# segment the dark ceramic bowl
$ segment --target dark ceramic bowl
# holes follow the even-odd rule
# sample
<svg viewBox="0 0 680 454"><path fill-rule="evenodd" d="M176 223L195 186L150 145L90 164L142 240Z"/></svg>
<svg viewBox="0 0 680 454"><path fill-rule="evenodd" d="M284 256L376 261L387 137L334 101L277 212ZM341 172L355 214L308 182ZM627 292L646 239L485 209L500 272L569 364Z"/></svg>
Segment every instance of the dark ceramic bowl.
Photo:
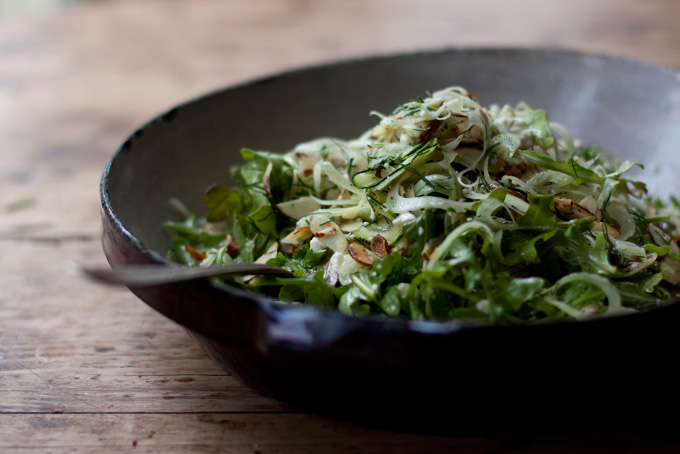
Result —
<svg viewBox="0 0 680 454"><path fill-rule="evenodd" d="M277 397L295 405L371 421L401 421L405 427L432 423L496 425L549 423L576 411L585 412L580 423L599 425L604 421L655 421L659 406L671 404L677 396L673 365L679 336L680 306L673 304L643 313L581 322L526 326L472 326L467 324L348 317L332 310L283 304L230 287L204 281L132 290L147 304L184 327L214 359L261 393ZM101 187L104 249L110 264L165 263L163 256L170 243L160 225L175 214L167 201L176 196L197 213L204 212L202 197L206 188L215 183L230 185L228 168L239 161L241 146L284 152L298 142L325 135L351 139L374 124L370 110L390 111L396 105L429 91L460 84L473 92L482 104L527 102L548 112L551 120L563 123L580 139L610 149L620 158L643 162L651 172L650 188L659 194L680 193L677 147L680 142L680 75L677 71L625 60L560 51L483 49L442 51L358 60L291 72L220 91L172 109L138 130L117 150L104 173ZM534 414L529 420L518 415Z"/></svg>

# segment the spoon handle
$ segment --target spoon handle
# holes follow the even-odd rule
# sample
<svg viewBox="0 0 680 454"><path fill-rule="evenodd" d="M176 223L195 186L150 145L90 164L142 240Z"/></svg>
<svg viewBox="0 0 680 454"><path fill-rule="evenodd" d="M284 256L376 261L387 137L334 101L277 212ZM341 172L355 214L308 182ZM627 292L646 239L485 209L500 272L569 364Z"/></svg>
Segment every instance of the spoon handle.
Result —
<svg viewBox="0 0 680 454"><path fill-rule="evenodd" d="M285 269L273 265L255 264L233 264L199 267L156 265L126 265L113 268L98 266L89 266L77 264L71 265L74 271L98 282L133 287L141 287L182 282L206 278L231 275L274 275L284 277L293 277L292 273Z"/></svg>

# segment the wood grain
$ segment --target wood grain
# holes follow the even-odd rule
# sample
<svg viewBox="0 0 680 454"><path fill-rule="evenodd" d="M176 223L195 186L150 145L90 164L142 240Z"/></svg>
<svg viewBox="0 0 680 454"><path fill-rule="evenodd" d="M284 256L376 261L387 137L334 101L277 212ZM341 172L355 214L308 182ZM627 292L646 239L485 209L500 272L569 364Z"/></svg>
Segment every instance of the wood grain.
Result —
<svg viewBox="0 0 680 454"><path fill-rule="evenodd" d="M556 428L555 434L492 434L484 437L452 430L449 436L391 432L338 421L300 411L251 391L209 359L181 328L152 311L126 290L98 286L66 274L64 262L105 263L99 242L98 181L107 160L126 135L153 116L174 105L220 87L296 67L347 58L433 48L468 46L560 47L614 55L679 67L680 2L669 0L570 0L541 0L453 2L434 0L422 5L404 0L329 1L289 0L236 1L126 0L76 4L53 16L0 22L0 452L240 452L247 453L388 452L650 452L678 452L680 445L672 434L574 432L571 428Z"/></svg>

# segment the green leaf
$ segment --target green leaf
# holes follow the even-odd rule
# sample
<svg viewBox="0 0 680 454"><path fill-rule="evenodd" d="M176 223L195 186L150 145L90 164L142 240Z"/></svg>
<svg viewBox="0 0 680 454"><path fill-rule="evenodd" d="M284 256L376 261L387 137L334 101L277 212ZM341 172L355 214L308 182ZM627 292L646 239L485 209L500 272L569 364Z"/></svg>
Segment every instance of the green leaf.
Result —
<svg viewBox="0 0 680 454"><path fill-rule="evenodd" d="M331 286L326 283L323 277L323 271L319 270L314 276L308 285L303 286L305 302L308 304L325 307L334 307L336 304L336 298Z"/></svg>
<svg viewBox="0 0 680 454"><path fill-rule="evenodd" d="M487 285L487 288L493 286L493 290L488 293L495 304L502 305L511 312L515 312L519 311L522 305L536 297L536 295L544 289L545 285L545 281L538 277L520 278L512 277L506 272L496 276L495 280Z"/></svg>
<svg viewBox="0 0 680 454"><path fill-rule="evenodd" d="M591 247L579 226L575 224L566 229L565 236L568 242L568 250L571 254L571 260L581 265L583 271L592 271L606 275L613 275L616 271L616 267L612 266L609 261L609 253L607 239L603 233L599 233L596 237L594 247Z"/></svg>
<svg viewBox="0 0 680 454"><path fill-rule="evenodd" d="M544 231L549 230L555 230L558 226L558 221L554 213L554 199L552 195L537 195L529 194L528 199L529 203L529 207L525 215L518 219L518 225L525 229Z"/></svg>
<svg viewBox="0 0 680 454"><path fill-rule="evenodd" d="M388 290L380 301L379 305L386 314L392 316L396 316L400 313L402 304L401 299L401 295L398 288L393 286Z"/></svg>
<svg viewBox="0 0 680 454"><path fill-rule="evenodd" d="M258 154L254 151L250 149L244 148L240 150L240 151L242 158L246 161L251 161L257 158Z"/></svg>
<svg viewBox="0 0 680 454"><path fill-rule="evenodd" d="M662 257L668 254L669 253L671 248L670 245L662 246L661 247L650 243L643 245L645 251L658 254L657 255L657 256Z"/></svg>
<svg viewBox="0 0 680 454"><path fill-rule="evenodd" d="M562 302L579 309L587 305L596 305L603 308L607 305L604 304L606 297L605 293L600 288L583 281L576 281L561 288L559 295Z"/></svg>
<svg viewBox="0 0 680 454"><path fill-rule="evenodd" d="M644 288L637 282L624 281L622 282L614 282L615 287L621 296L622 302L630 306L637 307L641 307L653 305L658 305L671 300L670 294L659 287L655 288L655 291L651 292L646 292Z"/></svg>
<svg viewBox="0 0 680 454"><path fill-rule="evenodd" d="M505 257L506 261L510 264L519 264L517 263L531 264L540 263L541 259L539 252L538 244L542 242L547 242L557 234L557 230L552 230L536 235L529 235L524 232L516 231L505 234L503 238L503 246L510 251Z"/></svg>
<svg viewBox="0 0 680 454"><path fill-rule="evenodd" d="M361 301L361 292L359 288L355 286L351 286L340 298L338 306L339 311L347 315L366 315L370 313L371 309L369 305Z"/></svg>
<svg viewBox="0 0 680 454"><path fill-rule="evenodd" d="M265 234L268 234L274 231L276 227L277 216L275 212L270 205L262 205L254 212L248 217L252 221L259 231Z"/></svg>
<svg viewBox="0 0 680 454"><path fill-rule="evenodd" d="M280 252L273 258L267 261L267 264L278 266L293 272L301 271L305 274L315 271L315 267L322 262L326 255L326 251L315 252L309 248L309 245L305 244L296 250L294 254L290 257L287 256Z"/></svg>
<svg viewBox="0 0 680 454"><path fill-rule="evenodd" d="M182 221L168 221L164 222L163 227L172 231L179 235L187 237L198 237L202 231L202 227L197 224L196 216L191 216Z"/></svg>
<svg viewBox="0 0 680 454"><path fill-rule="evenodd" d="M240 212L243 206L243 202L240 195L237 190L231 190L216 184L210 188L206 193L204 197L205 203L209 211L206 219L211 222L220 221L224 220L228 214L236 214Z"/></svg>
<svg viewBox="0 0 680 454"><path fill-rule="evenodd" d="M302 299L304 295L304 292L301 286L295 285L283 285L279 291L278 298L284 301L294 302Z"/></svg>
<svg viewBox="0 0 680 454"><path fill-rule="evenodd" d="M615 170L607 175L606 178L611 178L618 179L622 175L627 172L635 166L641 167L639 168L644 169L643 165L632 161L626 160Z"/></svg>
<svg viewBox="0 0 680 454"><path fill-rule="evenodd" d="M504 202L506 197L507 193L505 189L501 187L497 187L499 188L495 188L491 193L490 192L488 197L492 199L495 199L501 202Z"/></svg>

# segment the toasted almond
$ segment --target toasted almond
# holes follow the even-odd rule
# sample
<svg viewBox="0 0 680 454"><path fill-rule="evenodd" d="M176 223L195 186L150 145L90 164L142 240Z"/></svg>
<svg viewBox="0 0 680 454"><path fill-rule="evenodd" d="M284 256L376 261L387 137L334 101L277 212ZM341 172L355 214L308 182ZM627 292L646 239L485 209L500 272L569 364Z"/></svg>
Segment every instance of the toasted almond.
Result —
<svg viewBox="0 0 680 454"><path fill-rule="evenodd" d="M397 243L393 245L393 250L398 252L403 255L404 254L408 251L408 248L410 244L410 242L406 237L402 237Z"/></svg>
<svg viewBox="0 0 680 454"><path fill-rule="evenodd" d="M623 277L630 277L638 274L655 263L657 258L657 253L651 253L643 259L635 260L630 261L623 273Z"/></svg>
<svg viewBox="0 0 680 454"><path fill-rule="evenodd" d="M231 236L232 235L228 235L224 242L221 244L226 247L226 251L229 256L233 258L237 256L240 252L240 249L238 245L236 245Z"/></svg>
<svg viewBox="0 0 680 454"><path fill-rule="evenodd" d="M429 262L431 255L433 252L435 248L432 241L428 241L425 245L421 253L421 255L425 262Z"/></svg>
<svg viewBox="0 0 680 454"><path fill-rule="evenodd" d="M389 246L386 239L382 236L380 234L376 234L373 238L371 242L371 251L378 256L382 258L388 255L389 251Z"/></svg>
<svg viewBox="0 0 680 454"><path fill-rule="evenodd" d="M607 223L601 222L597 222L591 227L591 231L597 233L601 232L607 234L612 237L617 238L621 236L621 231L613 225Z"/></svg>
<svg viewBox="0 0 680 454"><path fill-rule="evenodd" d="M278 250L279 245L278 242L273 242L265 253L256 260L255 263L260 264L266 264L267 261L272 258L276 257Z"/></svg>
<svg viewBox="0 0 680 454"><path fill-rule="evenodd" d="M194 261L199 262L205 259L206 258L205 254L202 253L196 250L188 244L184 244L185 249L194 260Z"/></svg>
<svg viewBox="0 0 680 454"><path fill-rule="evenodd" d="M360 243L356 241L349 244L349 253L352 258L358 263L365 266L371 266L378 258L367 248Z"/></svg>
<svg viewBox="0 0 680 454"><path fill-rule="evenodd" d="M263 179L263 183L266 193L270 198L271 196L271 190L270 179L271 173L273 166L272 162L269 162L264 174Z"/></svg>
<svg viewBox="0 0 680 454"><path fill-rule="evenodd" d="M282 244L295 245L299 244L312 237L312 233L309 227L299 227L282 239L281 242Z"/></svg>
<svg viewBox="0 0 680 454"><path fill-rule="evenodd" d="M219 229L212 224L210 223L209 223L205 225L202 230L205 232L218 234L223 232Z"/></svg>
<svg viewBox="0 0 680 454"><path fill-rule="evenodd" d="M441 120L431 120L424 122L423 129L419 138L419 142L427 142L433 138L437 132L438 129L442 122Z"/></svg>
<svg viewBox="0 0 680 454"><path fill-rule="evenodd" d="M577 202L587 210L593 213L597 213L597 200L594 196L590 195L588 195L579 202Z"/></svg>
<svg viewBox="0 0 680 454"><path fill-rule="evenodd" d="M341 252L345 252L348 246L348 242L338 225L325 215L312 215L309 219L309 227L315 238L312 241L312 248L329 248L334 251Z"/></svg>
<svg viewBox="0 0 680 454"><path fill-rule="evenodd" d="M329 217L323 214L315 214L310 216L308 220L308 225L312 233L315 234L319 232L325 228L331 221Z"/></svg>
<svg viewBox="0 0 680 454"><path fill-rule="evenodd" d="M328 227L324 228L325 229L320 230L313 234L316 238L324 238L330 236L334 236L338 234L338 230L339 229L335 228L334 223L330 222L329 223ZM332 225L329 224L334 224Z"/></svg>
<svg viewBox="0 0 680 454"><path fill-rule="evenodd" d="M596 215L581 205L577 203L570 199L567 199L555 197L554 200L554 204L557 211L566 217L572 219L577 219L582 218L593 217Z"/></svg>

